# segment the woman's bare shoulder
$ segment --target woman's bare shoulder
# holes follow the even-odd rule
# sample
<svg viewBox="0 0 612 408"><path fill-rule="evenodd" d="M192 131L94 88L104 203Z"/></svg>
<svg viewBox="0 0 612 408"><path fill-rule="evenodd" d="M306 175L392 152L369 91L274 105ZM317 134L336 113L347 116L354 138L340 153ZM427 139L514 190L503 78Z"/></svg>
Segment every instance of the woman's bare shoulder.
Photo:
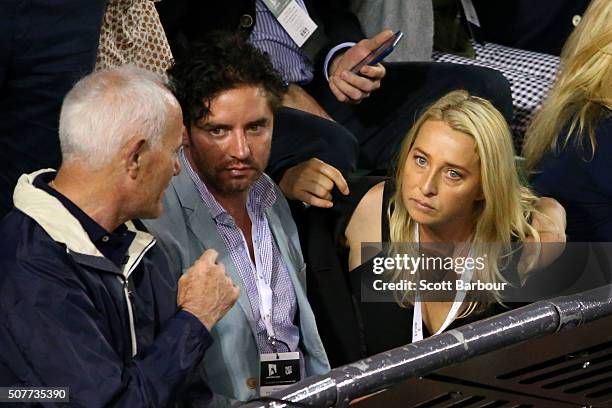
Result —
<svg viewBox="0 0 612 408"><path fill-rule="evenodd" d="M380 182L372 187L363 197L353 213L345 231L345 235L348 241L350 247L352 243L371 242L379 242L381 239L381 219L383 200L384 186L385 182Z"/></svg>

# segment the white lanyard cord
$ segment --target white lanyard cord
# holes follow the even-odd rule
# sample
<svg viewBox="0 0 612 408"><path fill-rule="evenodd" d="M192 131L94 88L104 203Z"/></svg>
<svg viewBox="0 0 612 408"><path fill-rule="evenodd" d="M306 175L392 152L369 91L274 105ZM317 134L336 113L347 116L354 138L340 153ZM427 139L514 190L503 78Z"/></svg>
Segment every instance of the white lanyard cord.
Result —
<svg viewBox="0 0 612 408"><path fill-rule="evenodd" d="M415 295L412 330L412 342L414 343L423 339L423 331L422 308L419 291L417 287ZM434 335L440 334L442 332L453 322L465 298L466 294L465 289L460 291L457 291L452 305L444 322L437 332ZM461 276L461 280L465 283L470 282L473 274L473 268L467 268ZM419 224L416 224L416 228L415 239L418 245L420 243ZM472 255L472 251L470 250L468 257Z"/></svg>
<svg viewBox="0 0 612 408"><path fill-rule="evenodd" d="M255 262L251 262L253 269L259 297L259 307L261 319L262 319L265 326L267 335L274 351L277 352L276 342L282 344L286 347L288 351L291 351L287 343L277 339L273 325L273 292L271 286L271 282L272 278L270 273L270 283L266 282L263 269L263 264L259 256L259 248L254 247ZM248 248L245 237L241 233L245 247Z"/></svg>
<svg viewBox="0 0 612 408"><path fill-rule="evenodd" d="M287 349L289 353L291 350L288 344L277 338L274 330L272 316L272 305L273 293L270 284L266 283L262 275L261 279L259 273L256 273L256 280L258 288L260 302L260 314L266 328L267 335L274 352L278 354L277 343L284 345Z"/></svg>

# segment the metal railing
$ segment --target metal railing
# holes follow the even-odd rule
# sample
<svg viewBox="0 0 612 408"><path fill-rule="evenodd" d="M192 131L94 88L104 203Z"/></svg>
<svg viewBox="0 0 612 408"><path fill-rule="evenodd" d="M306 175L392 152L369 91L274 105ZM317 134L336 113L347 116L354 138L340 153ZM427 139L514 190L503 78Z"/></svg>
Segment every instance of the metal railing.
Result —
<svg viewBox="0 0 612 408"><path fill-rule="evenodd" d="M424 375L443 367L463 361L469 358L528 340L579 326L602 317L612 315L612 284L574 295L560 297L531 304L515 310L454 329L418 342L401 347L334 369L325 375L312 376L270 397L288 402L252 402L241 405L244 408L311 406L320 407L346 407L351 400L392 386L403 380Z"/></svg>

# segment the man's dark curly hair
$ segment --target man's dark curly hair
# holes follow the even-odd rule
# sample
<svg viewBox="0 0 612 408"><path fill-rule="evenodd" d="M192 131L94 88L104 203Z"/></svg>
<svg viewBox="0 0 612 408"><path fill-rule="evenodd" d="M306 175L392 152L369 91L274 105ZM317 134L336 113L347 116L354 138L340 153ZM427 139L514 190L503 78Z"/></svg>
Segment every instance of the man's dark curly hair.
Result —
<svg viewBox="0 0 612 408"><path fill-rule="evenodd" d="M256 86L264 89L271 109L275 111L280 105L283 96L286 91L286 86L266 55L247 42L244 38L232 33L222 32L216 32L207 37L206 41L194 44L174 64L168 71L170 86L183 111L183 119L187 129L196 121L208 115L211 101L222 92L242 86Z"/></svg>

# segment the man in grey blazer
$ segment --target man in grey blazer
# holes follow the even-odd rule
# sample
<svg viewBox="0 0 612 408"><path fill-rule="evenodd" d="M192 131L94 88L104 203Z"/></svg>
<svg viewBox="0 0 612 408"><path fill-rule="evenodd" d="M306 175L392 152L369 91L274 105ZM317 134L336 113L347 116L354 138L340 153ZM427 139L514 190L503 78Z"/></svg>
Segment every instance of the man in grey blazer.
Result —
<svg viewBox="0 0 612 408"><path fill-rule="evenodd" d="M266 57L250 45L236 38L226 38L193 48L188 59L179 60L169 72L173 90L183 109L185 129L180 160L184 170L173 179L165 193L163 216L147 224L167 252L175 271L182 271L207 248L215 248L228 274L241 290L238 302L211 332L214 341L201 366L215 395L212 406L227 406L266 394L279 383L289 383L311 375L329 371L329 363L319 336L314 316L305 294L305 267L295 226L287 203L280 190L264 172L270 152L274 110L280 103L285 87Z"/></svg>

